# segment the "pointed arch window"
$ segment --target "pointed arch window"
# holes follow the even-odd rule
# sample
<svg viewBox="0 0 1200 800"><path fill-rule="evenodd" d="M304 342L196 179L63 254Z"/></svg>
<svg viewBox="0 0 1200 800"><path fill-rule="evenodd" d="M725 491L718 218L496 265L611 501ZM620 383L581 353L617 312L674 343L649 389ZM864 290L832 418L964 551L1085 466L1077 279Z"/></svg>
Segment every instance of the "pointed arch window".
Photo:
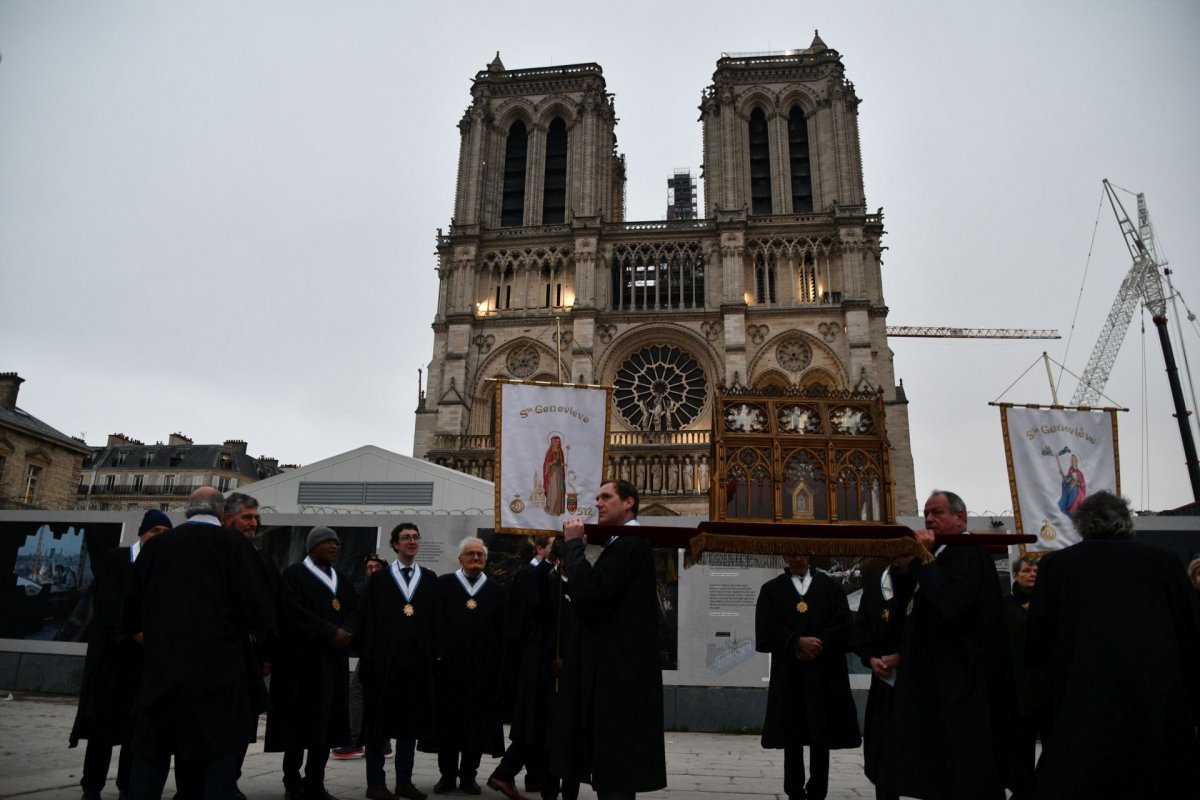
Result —
<svg viewBox="0 0 1200 800"><path fill-rule="evenodd" d="M543 201L542 225L559 224L565 222L567 163L567 132L565 122L560 118L554 118L547 131Z"/></svg>
<svg viewBox="0 0 1200 800"><path fill-rule="evenodd" d="M755 215L773 214L771 194L770 152L768 126L765 114L761 108L755 108L750 115L748 131L751 191L751 213Z"/></svg>
<svg viewBox="0 0 1200 800"><path fill-rule="evenodd" d="M807 119L803 110L797 106L791 109L788 119L788 139L791 180L792 208L793 213L812 213L813 203L809 146Z"/></svg>
<svg viewBox="0 0 1200 800"><path fill-rule="evenodd" d="M520 119L511 125L506 141L501 218L501 227L521 226L524 221L525 191L528 139L526 125Z"/></svg>
<svg viewBox="0 0 1200 800"><path fill-rule="evenodd" d="M777 302L776 289L776 257L772 254L764 254L760 252L755 257L755 273L756 303L763 305L772 305Z"/></svg>

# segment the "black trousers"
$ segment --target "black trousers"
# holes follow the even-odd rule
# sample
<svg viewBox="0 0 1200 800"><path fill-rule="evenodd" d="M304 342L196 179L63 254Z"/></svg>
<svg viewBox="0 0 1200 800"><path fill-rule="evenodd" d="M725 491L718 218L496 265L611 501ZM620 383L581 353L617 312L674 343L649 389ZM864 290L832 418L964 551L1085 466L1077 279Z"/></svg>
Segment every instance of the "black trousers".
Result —
<svg viewBox="0 0 1200 800"><path fill-rule="evenodd" d="M482 756L480 752L439 751L437 756L439 771L443 777L454 779L475 779Z"/></svg>
<svg viewBox="0 0 1200 800"><path fill-rule="evenodd" d="M285 749L283 761L283 782L286 790L290 793L298 795L304 790L316 793L324 790L325 771L330 749L328 745L321 745L307 750L307 760L304 748L291 748ZM305 777L301 778L300 769L303 762Z"/></svg>
<svg viewBox="0 0 1200 800"><path fill-rule="evenodd" d="M101 792L106 784L111 763L113 746L89 739L86 744L82 776L80 782L81 788L85 791ZM128 791L133 757L129 747L122 745L118 759L118 770L116 778L116 785L119 791Z"/></svg>
<svg viewBox="0 0 1200 800"><path fill-rule="evenodd" d="M827 747L817 746L809 746L810 764L810 775L807 784L805 783L804 752L803 746L784 747L784 790L790 800L824 800L828 791L830 752Z"/></svg>
<svg viewBox="0 0 1200 800"><path fill-rule="evenodd" d="M237 753L230 752L203 762L176 762L177 786L179 782L179 771L190 767L202 785L197 796L201 800L228 800L235 792L237 771ZM130 800L160 800L170 769L170 755L155 759L143 759L135 756L132 764L129 790Z"/></svg>
<svg viewBox="0 0 1200 800"><path fill-rule="evenodd" d="M511 741L497 766L492 773L492 777L508 782L515 783L516 777L524 767L526 772L525 785L527 791L534 791L536 787L541 787L547 778L547 767L549 755L544 749L526 742Z"/></svg>

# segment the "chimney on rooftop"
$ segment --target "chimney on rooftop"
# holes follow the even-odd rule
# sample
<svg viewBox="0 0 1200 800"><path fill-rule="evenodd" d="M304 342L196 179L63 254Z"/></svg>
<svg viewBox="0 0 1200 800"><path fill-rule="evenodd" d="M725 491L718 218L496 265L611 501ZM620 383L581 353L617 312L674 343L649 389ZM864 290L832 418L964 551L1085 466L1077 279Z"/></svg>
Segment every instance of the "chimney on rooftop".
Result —
<svg viewBox="0 0 1200 800"><path fill-rule="evenodd" d="M0 373L0 406L13 411L16 407L16 403L20 385L24 380L15 372Z"/></svg>
<svg viewBox="0 0 1200 800"><path fill-rule="evenodd" d="M168 446L177 446L192 445L194 440L180 433L176 432L170 435L168 442Z"/></svg>
<svg viewBox="0 0 1200 800"><path fill-rule="evenodd" d="M109 434L106 447L114 447L128 445L140 445L143 443L130 437L122 433Z"/></svg>
<svg viewBox="0 0 1200 800"><path fill-rule="evenodd" d="M248 447L247 442L243 440L226 440L224 443L224 447L228 448L234 452L246 455Z"/></svg>

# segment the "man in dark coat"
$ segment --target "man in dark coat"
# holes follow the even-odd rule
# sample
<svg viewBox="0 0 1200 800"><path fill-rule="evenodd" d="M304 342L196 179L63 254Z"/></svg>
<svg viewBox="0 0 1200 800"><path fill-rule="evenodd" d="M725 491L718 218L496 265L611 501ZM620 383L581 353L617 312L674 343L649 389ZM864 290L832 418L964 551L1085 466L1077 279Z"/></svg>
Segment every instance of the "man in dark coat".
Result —
<svg viewBox="0 0 1200 800"><path fill-rule="evenodd" d="M889 567L878 574L865 575L856 624L858 629L856 649L861 661L872 673L863 729L865 774L876 786L876 800L898 800L898 795L887 791L882 785L892 724L896 680L900 658L899 654L905 609L914 587L913 578Z"/></svg>
<svg viewBox="0 0 1200 800"><path fill-rule="evenodd" d="M214 487L200 487L188 499L187 522L148 541L136 560L122 611L121 630L144 643L144 671L137 702L137 721L132 744L134 755L130 794L133 800L158 800L166 780L172 755L176 757L177 777L187 768L196 778L187 791L206 800L228 800L236 792L237 756L243 744L253 740L251 698L244 662L244 642L268 636L270 624L269 602L257 578L258 562L252 547L242 536L220 525L223 497Z"/></svg>
<svg viewBox="0 0 1200 800"><path fill-rule="evenodd" d="M510 744L487 782L487 786L514 800L526 800L515 785L516 774L524 767L526 771L526 791L541 790L547 767L546 730L551 664L554 658L554 642L546 625L551 585L548 579L552 564L545 560L554 537L539 534L532 539L534 550L532 559L518 571L510 588L504 642L505 663L501 673L502 697L511 698Z"/></svg>
<svg viewBox="0 0 1200 800"><path fill-rule="evenodd" d="M992 558L984 549L967 543L937 547L935 560L925 565L910 558L898 559L894 568L911 571L918 585L906 608L905 628L901 648L885 788L896 794L930 800L999 800L1014 777L1014 693L1002 592ZM933 551L936 534L962 533L966 526L966 506L958 495L940 490L931 494L924 507L926 529L915 533L918 542Z"/></svg>
<svg viewBox="0 0 1200 800"><path fill-rule="evenodd" d="M1017 779L1013 786L1013 800L1025 800L1032 794L1037 742L1040 734L1043 739L1048 735L1047 715L1042 708L1045 692L1045 670L1028 666L1025 659L1028 609L1037 578L1039 557L1032 554L1025 554L1013 566L1014 580L1010 594L1004 599L1009 627L1009 637L1016 695L1015 755L1017 759Z"/></svg>
<svg viewBox="0 0 1200 800"><path fill-rule="evenodd" d="M1179 560L1172 553L1133 541L1133 522L1125 499L1099 491L1080 504L1074 521L1083 541L1042 558L1028 616L1027 661L1048 668L1053 719L1037 769L1034 797L1058 800L1109 798L1176 798L1196 796L1200 782L1200 745L1196 736L1200 718L1200 628L1195 601Z"/></svg>
<svg viewBox="0 0 1200 800"><path fill-rule="evenodd" d="M593 565L586 560L583 521L577 518L564 522L564 564L575 614L580 624L576 663L570 684L577 728L562 733L579 737L578 743L567 742L560 752L582 754L580 777L591 783L600 800L621 800L666 787L662 708L663 702L658 630L660 617L653 552L647 540L635 535L622 535L618 526ZM639 499L636 487L625 481L608 481L601 485L596 501L599 525L636 526Z"/></svg>
<svg viewBox="0 0 1200 800"><path fill-rule="evenodd" d="M411 783L417 739L429 739L436 731L433 661L438 606L437 575L416 563L421 534L414 523L401 523L392 530L390 540L398 559L370 578L363 593L359 634L359 674L364 690L364 739L366 744L367 798L371 800L389 800L385 770L385 742L395 737L396 796L410 800L423 800L427 796Z"/></svg>
<svg viewBox="0 0 1200 800"><path fill-rule="evenodd" d="M453 791L456 785L469 795L482 793L476 777L482 754L500 756L504 750L500 705L496 702L504 620L505 592L484 574L488 550L480 539L468 536L460 543L459 556L460 567L455 573L438 577L437 627L435 633L437 720L436 746L440 778L433 789L438 795Z"/></svg>
<svg viewBox="0 0 1200 800"><path fill-rule="evenodd" d="M254 548L261 567L260 576L264 590L272 599L276 597L280 572L273 559L255 543L260 520L259 504L256 499L242 493L234 492L226 498L223 513L223 524L243 536ZM246 659L247 675L252 697L252 724L257 737L258 717L270 707L269 696L263 679L270 674L270 651L273 641L258 641L246 644ZM238 761L239 779L249 743L240 752ZM245 800L245 796L239 789L232 800ZM271 606L272 613L271 628L275 628L273 602Z"/></svg>
<svg viewBox="0 0 1200 800"><path fill-rule="evenodd" d="M834 579L810 568L808 555L786 556L787 571L762 586L756 606L756 650L771 654L767 707L761 741L763 748L784 749L784 790L790 800L824 800L828 790L830 749L854 748L861 744L856 709L850 688L845 655L850 646L853 625L845 593ZM803 747L810 748L810 778L806 786Z"/></svg>
<svg viewBox="0 0 1200 800"><path fill-rule="evenodd" d="M307 535L305 560L285 568L280 578L277 609L279 633L272 666L271 709L268 713L265 748L267 752L284 752L283 771L285 797L319 800L329 797L323 785L330 748L351 742L348 714L348 650L356 623L356 597L351 583L334 568L341 543L334 530L318 525ZM304 779L299 770L304 763Z"/></svg>
<svg viewBox="0 0 1200 800"><path fill-rule="evenodd" d="M578 800L582 759L579 715L575 711L578 695L578 678L579 622L575 614L567 580L563 570L564 539L554 538L547 560L553 565L548 576L550 589L546 624L552 657L550 680L548 684L547 732L548 771L541 790L542 800L557 800L560 792L563 800Z"/></svg>
<svg viewBox="0 0 1200 800"><path fill-rule="evenodd" d="M100 561L93 584L94 608L76 719L70 735L70 747L76 747L79 739L87 739L81 782L84 800L98 800L107 780L113 747L121 746L116 784L122 797L128 792L132 755L129 743L133 731L134 706L141 678L143 662L142 646L118 630L123 599L136 560L143 546L156 535L172 528L171 520L161 510L146 511L138 530L138 538L132 547L119 547L108 551Z"/></svg>

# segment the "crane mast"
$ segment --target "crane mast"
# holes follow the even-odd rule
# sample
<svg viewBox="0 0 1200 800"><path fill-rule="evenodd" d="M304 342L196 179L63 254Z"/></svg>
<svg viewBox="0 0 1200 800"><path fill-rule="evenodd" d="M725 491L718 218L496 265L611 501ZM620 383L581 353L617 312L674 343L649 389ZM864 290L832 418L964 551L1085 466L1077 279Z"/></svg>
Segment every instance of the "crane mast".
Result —
<svg viewBox="0 0 1200 800"><path fill-rule="evenodd" d="M1102 394L1124 339L1134 312L1141 300L1150 312L1159 335L1194 498L1200 502L1200 472L1194 440L1167 328L1166 303L1160 268L1167 264L1159 260L1155 235L1143 194L1137 193L1138 223L1135 227L1109 182L1106 178L1103 184L1133 263L1122 282L1096 344L1071 401L1074 406L1094 406Z"/></svg>

